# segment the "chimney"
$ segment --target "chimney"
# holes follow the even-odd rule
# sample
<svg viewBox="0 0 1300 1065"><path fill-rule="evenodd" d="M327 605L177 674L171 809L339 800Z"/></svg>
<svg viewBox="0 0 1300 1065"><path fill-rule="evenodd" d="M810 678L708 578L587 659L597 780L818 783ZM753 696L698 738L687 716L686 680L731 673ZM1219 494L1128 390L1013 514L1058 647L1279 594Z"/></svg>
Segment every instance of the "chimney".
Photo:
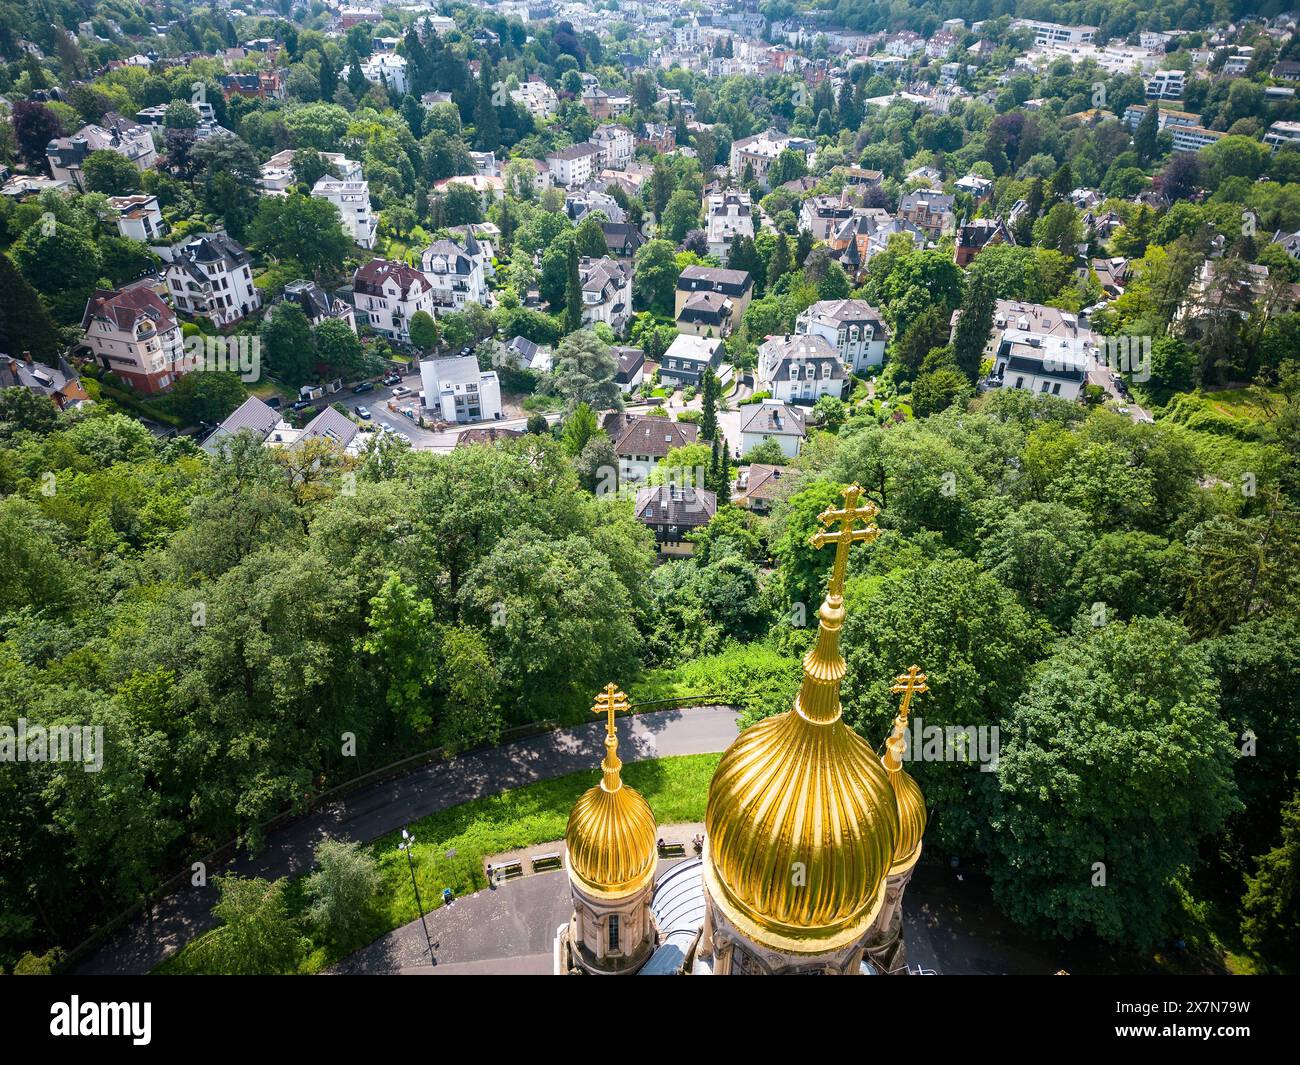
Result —
<svg viewBox="0 0 1300 1065"><path fill-rule="evenodd" d="M29 350L24 350L22 354L23 361L28 364L33 364L33 356Z"/></svg>

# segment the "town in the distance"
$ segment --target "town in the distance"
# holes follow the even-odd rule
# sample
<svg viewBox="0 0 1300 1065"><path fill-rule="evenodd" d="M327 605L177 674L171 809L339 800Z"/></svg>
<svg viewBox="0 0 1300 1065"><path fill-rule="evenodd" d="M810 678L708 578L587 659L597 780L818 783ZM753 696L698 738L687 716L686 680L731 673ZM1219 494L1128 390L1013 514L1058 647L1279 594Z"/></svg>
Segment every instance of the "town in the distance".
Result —
<svg viewBox="0 0 1300 1065"><path fill-rule="evenodd" d="M1257 975L1300 973L1300 8L1254 0L997 0L44 0L0 7L0 974Z"/></svg>

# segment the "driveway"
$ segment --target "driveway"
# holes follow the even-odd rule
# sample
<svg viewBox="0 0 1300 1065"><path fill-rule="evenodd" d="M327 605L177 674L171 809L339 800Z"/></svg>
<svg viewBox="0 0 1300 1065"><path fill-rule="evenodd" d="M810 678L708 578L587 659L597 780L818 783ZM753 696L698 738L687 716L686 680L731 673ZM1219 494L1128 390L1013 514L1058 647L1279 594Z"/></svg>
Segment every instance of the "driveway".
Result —
<svg viewBox="0 0 1300 1065"><path fill-rule="evenodd" d="M595 719L583 725L549 732L493 748L466 753L358 791L269 834L266 847L256 856L241 856L224 867L208 870L208 886L183 889L156 903L152 928L141 917L74 968L80 974L145 974L191 939L215 925L210 911L218 896L210 881L215 873L234 872L271 879L308 872L316 844L328 838L369 842L430 813L527 784L593 768L599 760L604 723ZM619 720L620 755L625 762L725 750L737 734L737 710L723 706L703 706L635 714Z"/></svg>

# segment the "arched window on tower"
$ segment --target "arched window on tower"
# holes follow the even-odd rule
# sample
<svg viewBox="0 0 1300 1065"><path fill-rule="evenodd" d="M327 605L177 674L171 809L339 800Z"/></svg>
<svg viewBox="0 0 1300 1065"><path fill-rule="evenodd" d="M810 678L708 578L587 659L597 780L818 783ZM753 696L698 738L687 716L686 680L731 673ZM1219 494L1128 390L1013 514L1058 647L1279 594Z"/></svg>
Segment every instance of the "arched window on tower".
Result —
<svg viewBox="0 0 1300 1065"><path fill-rule="evenodd" d="M612 953L616 952L620 949L619 944L619 938L620 932L618 915L611 915L608 919L607 942L608 940L608 951Z"/></svg>

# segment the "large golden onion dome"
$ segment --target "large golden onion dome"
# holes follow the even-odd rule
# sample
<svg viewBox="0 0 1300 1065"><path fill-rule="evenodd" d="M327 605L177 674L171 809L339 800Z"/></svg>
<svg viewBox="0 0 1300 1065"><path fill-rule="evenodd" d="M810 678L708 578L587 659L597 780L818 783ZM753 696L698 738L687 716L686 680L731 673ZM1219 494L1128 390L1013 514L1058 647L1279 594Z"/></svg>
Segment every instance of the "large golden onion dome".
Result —
<svg viewBox="0 0 1300 1065"><path fill-rule="evenodd" d="M846 508L821 514L823 524L840 524L840 532L815 534L813 544L837 543L836 561L826 599L820 608L818 640L803 660L803 682L792 710L759 723L744 732L724 754L711 783L706 818L707 841L704 877L713 901L742 933L755 942L783 952L813 954L840 948L865 934L878 913L899 834L898 806L885 769L873 749L841 720L840 684L847 667L837 645L844 618L843 582L849 544L879 535L874 526L855 530L855 522L873 517L877 509L869 503L857 507L859 488L845 490Z"/></svg>
<svg viewBox="0 0 1300 1065"><path fill-rule="evenodd" d="M895 875L910 869L920 857L922 841L927 820L924 796L918 784L903 768L903 754L906 746L905 735L910 701L913 694L928 691L925 674L920 672L918 666L912 666L906 673L898 675L890 691L903 692L903 700L891 734L887 740L881 761L895 796L899 819L899 829L890 874Z"/></svg>
<svg viewBox="0 0 1300 1065"><path fill-rule="evenodd" d="M657 861L657 831L655 818L647 802L638 792L621 782L621 761L617 757L617 736L614 726L614 712L627 708L627 696L611 683L597 698L596 712L609 713L601 781L581 795L570 813L565 835L569 873L587 894L602 896L626 895L641 889L653 879Z"/></svg>

